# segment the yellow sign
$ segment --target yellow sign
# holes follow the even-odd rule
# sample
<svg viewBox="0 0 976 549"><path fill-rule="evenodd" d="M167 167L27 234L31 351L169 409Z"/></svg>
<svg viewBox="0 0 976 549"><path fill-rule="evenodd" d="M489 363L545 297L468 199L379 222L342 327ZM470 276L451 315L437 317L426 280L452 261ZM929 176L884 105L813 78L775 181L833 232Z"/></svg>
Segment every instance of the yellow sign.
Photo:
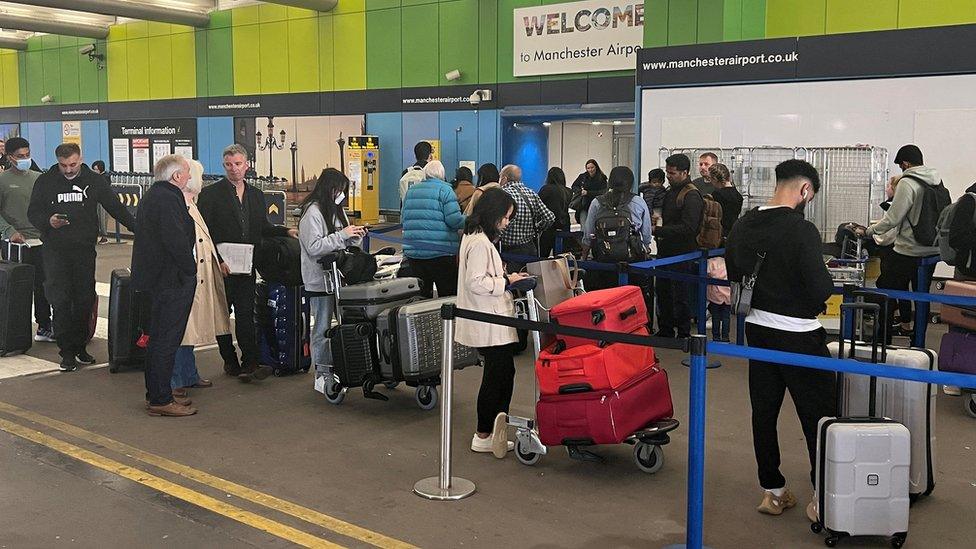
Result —
<svg viewBox="0 0 976 549"><path fill-rule="evenodd" d="M432 149L432 160L442 160L441 155L441 141L436 139L428 139L424 140L431 145Z"/></svg>
<svg viewBox="0 0 976 549"><path fill-rule="evenodd" d="M280 212L278 207L277 204L272 203L269 207L268 209L268 213L271 214L279 214Z"/></svg>

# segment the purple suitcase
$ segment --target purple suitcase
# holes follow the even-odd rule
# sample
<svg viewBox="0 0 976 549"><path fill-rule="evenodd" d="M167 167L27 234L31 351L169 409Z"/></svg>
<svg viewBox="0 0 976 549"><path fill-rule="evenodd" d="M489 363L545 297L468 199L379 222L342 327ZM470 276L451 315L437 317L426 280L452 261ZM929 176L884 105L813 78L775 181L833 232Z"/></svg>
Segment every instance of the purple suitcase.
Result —
<svg viewBox="0 0 976 549"><path fill-rule="evenodd" d="M976 374L976 333L954 329L950 329L942 338L939 354L939 370L943 371L970 374Z"/></svg>

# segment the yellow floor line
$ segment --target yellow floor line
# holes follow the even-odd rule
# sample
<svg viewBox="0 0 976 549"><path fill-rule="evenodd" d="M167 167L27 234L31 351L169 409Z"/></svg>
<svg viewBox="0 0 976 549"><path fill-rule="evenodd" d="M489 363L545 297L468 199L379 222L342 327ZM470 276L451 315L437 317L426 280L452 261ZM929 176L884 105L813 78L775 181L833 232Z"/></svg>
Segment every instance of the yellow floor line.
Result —
<svg viewBox="0 0 976 549"><path fill-rule="evenodd" d="M307 533L231 505L135 468L99 455L61 440L4 419L0 419L0 429L9 433L54 450L80 461L167 494L200 507L227 517L248 526L265 532L303 547L316 548L339 548L343 547Z"/></svg>
<svg viewBox="0 0 976 549"><path fill-rule="evenodd" d="M342 535L385 549L418 549L413 545L388 537L297 504L252 489L139 449L129 445L37 413L22 409L4 402L0 402L0 411L37 423L89 442L94 443L132 458L246 500L292 516Z"/></svg>

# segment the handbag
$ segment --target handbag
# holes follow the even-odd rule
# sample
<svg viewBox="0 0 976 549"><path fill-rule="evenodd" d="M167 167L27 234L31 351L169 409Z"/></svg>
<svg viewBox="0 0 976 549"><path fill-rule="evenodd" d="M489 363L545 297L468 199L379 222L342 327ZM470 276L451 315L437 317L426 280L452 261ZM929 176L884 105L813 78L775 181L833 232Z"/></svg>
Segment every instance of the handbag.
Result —
<svg viewBox="0 0 976 549"><path fill-rule="evenodd" d="M758 275L766 256L766 252L757 253L757 261L752 273L744 278L741 282L733 282L730 284L731 288L731 299L733 306L733 314L738 315L748 315L751 311L753 294Z"/></svg>
<svg viewBox="0 0 976 549"><path fill-rule="evenodd" d="M526 268L528 273L536 277L538 283L535 289L535 297L544 308L549 309L562 302L574 297L574 291L579 281L579 268L576 258L571 254L563 254L555 257L527 264Z"/></svg>
<svg viewBox="0 0 976 549"><path fill-rule="evenodd" d="M342 276L345 285L351 285L374 280L373 278L377 271L377 266L375 257L357 247L351 246L345 250L341 251L337 254L336 264Z"/></svg>

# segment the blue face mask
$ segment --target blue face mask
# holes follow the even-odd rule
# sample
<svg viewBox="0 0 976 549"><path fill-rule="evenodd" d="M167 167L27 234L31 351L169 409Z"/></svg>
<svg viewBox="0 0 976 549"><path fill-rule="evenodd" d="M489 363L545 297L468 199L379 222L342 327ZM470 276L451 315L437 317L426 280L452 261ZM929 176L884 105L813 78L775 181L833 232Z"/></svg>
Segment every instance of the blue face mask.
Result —
<svg viewBox="0 0 976 549"><path fill-rule="evenodd" d="M32 165L32 161L29 157L25 159L16 159L16 166L18 170L23 171L28 171Z"/></svg>

